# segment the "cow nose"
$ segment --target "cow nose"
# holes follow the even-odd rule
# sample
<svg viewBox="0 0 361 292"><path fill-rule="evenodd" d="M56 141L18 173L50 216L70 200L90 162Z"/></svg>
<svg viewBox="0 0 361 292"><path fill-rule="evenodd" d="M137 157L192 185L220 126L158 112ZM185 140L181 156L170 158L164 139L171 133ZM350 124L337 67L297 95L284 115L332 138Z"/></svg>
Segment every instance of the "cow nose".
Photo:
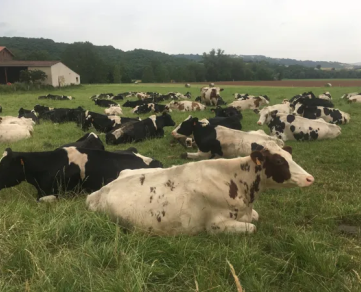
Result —
<svg viewBox="0 0 361 292"><path fill-rule="evenodd" d="M172 136L176 136L176 133L172 131L171 134Z"/></svg>
<svg viewBox="0 0 361 292"><path fill-rule="evenodd" d="M306 177L306 180L309 186L310 185L314 182L314 177L310 175L311 176Z"/></svg>
<svg viewBox="0 0 361 292"><path fill-rule="evenodd" d="M262 125L262 123L261 122L257 122L258 125Z"/></svg>

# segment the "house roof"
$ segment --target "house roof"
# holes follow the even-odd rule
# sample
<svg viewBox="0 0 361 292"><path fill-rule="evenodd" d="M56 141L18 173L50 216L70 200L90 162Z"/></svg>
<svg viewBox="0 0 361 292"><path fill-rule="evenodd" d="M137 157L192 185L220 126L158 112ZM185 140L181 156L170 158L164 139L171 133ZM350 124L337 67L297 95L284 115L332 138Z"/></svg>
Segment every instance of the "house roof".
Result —
<svg viewBox="0 0 361 292"><path fill-rule="evenodd" d="M14 55L10 50L3 46L0 46L0 51L5 50L6 49L13 57Z"/></svg>
<svg viewBox="0 0 361 292"><path fill-rule="evenodd" d="M60 61L28 61L14 60L10 60L8 61L0 61L0 67L50 67L58 63L60 63Z"/></svg>

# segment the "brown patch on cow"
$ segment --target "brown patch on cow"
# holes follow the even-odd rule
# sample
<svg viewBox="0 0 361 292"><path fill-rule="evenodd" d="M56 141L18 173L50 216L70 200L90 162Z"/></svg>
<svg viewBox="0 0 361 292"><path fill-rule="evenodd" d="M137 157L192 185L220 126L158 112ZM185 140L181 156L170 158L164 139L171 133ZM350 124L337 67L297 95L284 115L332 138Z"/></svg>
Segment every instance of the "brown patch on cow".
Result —
<svg viewBox="0 0 361 292"><path fill-rule="evenodd" d="M256 165L255 168L255 173L257 173L261 171L262 169L262 165Z"/></svg>
<svg viewBox="0 0 361 292"><path fill-rule="evenodd" d="M159 213L156 218L158 222L161 222L161 217Z"/></svg>
<svg viewBox="0 0 361 292"><path fill-rule="evenodd" d="M165 186L169 187L171 190L172 191L175 189L174 184L175 183L169 180L165 183ZM164 195L163 196L164 198Z"/></svg>
<svg viewBox="0 0 361 292"><path fill-rule="evenodd" d="M196 102L192 102L192 110L196 110L195 109L198 111L200 111L200 107L198 103Z"/></svg>
<svg viewBox="0 0 361 292"><path fill-rule="evenodd" d="M216 89L212 89L210 95L210 99L215 98L217 98L217 90Z"/></svg>
<svg viewBox="0 0 361 292"><path fill-rule="evenodd" d="M242 164L240 166L242 171L246 171L249 172L250 170L250 165L247 163Z"/></svg>
<svg viewBox="0 0 361 292"><path fill-rule="evenodd" d="M259 190L260 181L261 183L260 175L257 175L255 180L252 184L250 190L250 203L253 203L254 202L256 193L259 192L260 188Z"/></svg>
<svg viewBox="0 0 361 292"><path fill-rule="evenodd" d="M140 182L142 186L145 180L145 175L144 174L140 177Z"/></svg>
<svg viewBox="0 0 361 292"><path fill-rule="evenodd" d="M236 173L234 173L234 178L236 178L238 174Z"/></svg>
<svg viewBox="0 0 361 292"><path fill-rule="evenodd" d="M164 218L165 215L165 211L163 209L162 214Z"/></svg>
<svg viewBox="0 0 361 292"><path fill-rule="evenodd" d="M183 103L179 103L178 106L178 110L184 110L185 107Z"/></svg>
<svg viewBox="0 0 361 292"><path fill-rule="evenodd" d="M150 203L152 203L153 197L154 196L150 196Z"/></svg>
<svg viewBox="0 0 361 292"><path fill-rule="evenodd" d="M152 193L156 194L156 187L150 187L150 193Z"/></svg>
<svg viewBox="0 0 361 292"><path fill-rule="evenodd" d="M233 218L233 213L231 211L229 214L230 218Z"/></svg>
<svg viewBox="0 0 361 292"><path fill-rule="evenodd" d="M237 185L233 182L233 180L230 181L229 190L229 196L233 199L235 199L237 197L238 189Z"/></svg>
<svg viewBox="0 0 361 292"><path fill-rule="evenodd" d="M154 214L152 210L150 211L152 218L154 215Z"/></svg>
<svg viewBox="0 0 361 292"><path fill-rule="evenodd" d="M261 98L257 97L258 98L254 99L254 103L255 107L257 107L258 108L260 104Z"/></svg>
<svg viewBox="0 0 361 292"><path fill-rule="evenodd" d="M220 227L214 223L211 224L211 229L215 230L220 229Z"/></svg>

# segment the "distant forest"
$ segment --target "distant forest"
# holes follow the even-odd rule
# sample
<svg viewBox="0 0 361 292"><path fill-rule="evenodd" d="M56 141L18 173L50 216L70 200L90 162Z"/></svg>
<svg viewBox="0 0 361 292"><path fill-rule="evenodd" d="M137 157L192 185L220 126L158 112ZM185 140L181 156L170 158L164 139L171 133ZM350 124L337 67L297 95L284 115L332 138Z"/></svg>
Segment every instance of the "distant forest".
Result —
<svg viewBox="0 0 361 292"><path fill-rule="evenodd" d="M171 55L150 50L138 49L126 52L111 46L96 46L89 42L77 42L72 44L62 43L57 43L49 39L11 37L0 37L0 46L5 46L14 53L16 60L60 60L70 68L81 75L82 83L128 83L134 80L142 80L142 82L168 82L172 80L179 82L249 81L268 80L297 79L356 78L361 78L361 71L340 69L342 63L336 63L332 70L319 70L325 62L313 62L314 66L304 66L294 62L290 59L275 59L259 56L264 58L228 55L221 49L211 51L202 55ZM299 62L312 62L314 61L294 61ZM285 64L285 60L289 60L289 64ZM283 60L278 63L274 60Z"/></svg>

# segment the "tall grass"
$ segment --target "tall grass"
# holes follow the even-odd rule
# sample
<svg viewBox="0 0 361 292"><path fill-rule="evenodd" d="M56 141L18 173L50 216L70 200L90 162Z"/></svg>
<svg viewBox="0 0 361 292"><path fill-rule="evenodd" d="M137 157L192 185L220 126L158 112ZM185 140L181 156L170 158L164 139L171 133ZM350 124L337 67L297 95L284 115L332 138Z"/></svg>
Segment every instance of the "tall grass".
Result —
<svg viewBox="0 0 361 292"><path fill-rule="evenodd" d="M315 184L311 188L264 191L254 208L261 214L257 233L253 235L208 235L165 237L143 235L136 232L126 233L104 215L88 212L84 204L85 197L63 198L56 204L36 204L36 189L25 182L15 188L0 190L0 291L185 291L238 291L227 260L233 265L244 291L361 291L361 234L344 234L337 229L340 224L361 226L361 153L360 148L361 104L347 104L338 98L345 92L361 91L360 88L333 88L328 89L334 97L335 106L351 114L351 123L342 127L342 134L337 139L312 142L286 142L293 147L294 159L316 178ZM102 113L103 109L95 105L89 98L93 94L105 92L144 91L156 91L164 93L169 91L192 92L194 98L199 94L199 87L185 88L179 85L91 85L64 91L77 99L70 101L38 101L36 97L49 92L0 94L3 115L16 115L19 107L30 108L39 103L55 107L75 108L79 106ZM33 138L8 145L2 143L1 148L11 147L15 151L40 151L51 150L81 137L84 133L72 123L59 125L44 122L36 127ZM172 128L166 128L164 138L132 144L144 155L160 159L166 166L187 163L178 157L185 151L180 145L170 146ZM273 104L310 89L305 88L237 87L232 86L225 89L223 96L229 103L233 98L232 93L268 94ZM251 111L244 111L243 130L259 129L256 123L258 116ZM178 124L190 114L173 112L172 117ZM107 150L128 149L129 145L107 146ZM213 116L210 111L192 114L200 118ZM124 116L133 116L128 108L123 108ZM313 88L314 93L319 94L326 89ZM53 91L62 95L61 89Z"/></svg>

